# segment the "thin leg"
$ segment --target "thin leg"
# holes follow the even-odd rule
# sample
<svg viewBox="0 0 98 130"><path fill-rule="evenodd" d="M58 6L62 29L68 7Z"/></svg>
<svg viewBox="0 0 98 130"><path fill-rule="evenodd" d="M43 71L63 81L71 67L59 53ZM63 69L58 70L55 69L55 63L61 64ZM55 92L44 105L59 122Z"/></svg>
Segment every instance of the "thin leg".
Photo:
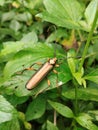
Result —
<svg viewBox="0 0 98 130"><path fill-rule="evenodd" d="M31 66L34 66L35 64L40 65L42 65L42 63L38 62L37 63L33 63L29 68L26 68L21 71L17 72L17 74L22 74L26 71L28 70L32 70L37 71L36 69Z"/></svg>

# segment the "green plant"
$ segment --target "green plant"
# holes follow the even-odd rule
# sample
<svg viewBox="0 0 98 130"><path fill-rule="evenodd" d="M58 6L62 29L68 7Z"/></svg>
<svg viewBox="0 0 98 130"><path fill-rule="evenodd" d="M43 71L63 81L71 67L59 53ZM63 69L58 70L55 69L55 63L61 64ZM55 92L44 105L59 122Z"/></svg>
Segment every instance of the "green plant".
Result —
<svg viewBox="0 0 98 130"><path fill-rule="evenodd" d="M0 30L1 35L0 40L1 41L0 48L0 94L1 92L0 99L1 103L0 108L0 130L23 129L31 130L35 129L40 130L72 130L98 130L98 112L96 108L98 107L97 103L98 101L98 65L97 67L98 59L98 45L97 43L98 39L97 35L98 31L97 29L98 25L98 1L96 0L89 1L86 3L82 1L78 2L77 0L44 0L45 10L41 1L37 1L34 3L28 0L24 2L19 0L14 1L10 0L5 2L4 0L0 3L1 7L1 18L0 16L1 24ZM45 78L36 88L31 91L29 91L25 88L25 84L35 71L25 71L22 75L17 73L21 71L36 62L46 62L48 58L54 57L54 51L56 46L56 56L60 65L58 68L54 68L58 71L57 75L52 72L48 73L48 78L51 82L51 86L49 87ZM34 68L38 69L40 67L38 65L34 65ZM45 21L41 23L41 19ZM54 41L56 42L54 45Z"/></svg>

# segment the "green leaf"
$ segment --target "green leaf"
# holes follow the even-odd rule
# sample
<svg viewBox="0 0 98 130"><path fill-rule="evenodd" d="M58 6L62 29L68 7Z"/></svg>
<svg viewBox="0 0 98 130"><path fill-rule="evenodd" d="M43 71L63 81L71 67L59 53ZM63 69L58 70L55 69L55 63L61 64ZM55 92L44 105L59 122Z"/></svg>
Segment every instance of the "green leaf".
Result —
<svg viewBox="0 0 98 130"><path fill-rule="evenodd" d="M75 118L78 123L85 128L87 128L89 130L98 130L98 128L91 120L91 118L88 114L82 113L77 117Z"/></svg>
<svg viewBox="0 0 98 130"><path fill-rule="evenodd" d="M74 74L76 71L76 65L75 52L74 50L70 50L67 54L67 59L68 65L70 69L72 74Z"/></svg>
<svg viewBox="0 0 98 130"><path fill-rule="evenodd" d="M8 77L7 78L14 74L14 73L18 71L23 70L23 69L28 67L28 65L30 66L34 63L39 62L43 60L44 61L43 59L47 59L45 60L49 59L47 58L53 56L53 50L54 52L53 48L51 48L45 44L39 44L37 45L31 49L25 50L26 51L22 51L18 53L17 54L13 59L8 62L7 63L4 69L4 77Z"/></svg>
<svg viewBox="0 0 98 130"><path fill-rule="evenodd" d="M51 101L48 101L51 106L60 114L65 117L69 118L73 118L74 116L74 115L71 109L68 107L60 103L55 102Z"/></svg>
<svg viewBox="0 0 98 130"><path fill-rule="evenodd" d="M20 75L16 75L19 74L16 72L22 71L22 70L27 68L31 66L33 64L37 62L41 62L42 63L47 62L47 59L53 57L54 55L54 50L53 46L48 46L47 44L43 44L39 43L40 44L36 44L32 49L28 49L24 51L17 53L14 58L7 63L4 69L4 75L5 83L4 81L3 85L7 93L12 93L14 88L14 90L16 95L19 96L25 96L31 93L31 92L26 90L25 85L26 83L35 72L36 71L26 71L22 74L20 73ZM33 94L36 94L45 90L47 90L52 89L57 87L57 80L58 82L58 86L60 86L67 82L72 78L70 72L70 71L66 62L66 60L63 60L63 62L61 62L59 67L58 68L54 67L54 69L57 69L58 73L58 75L53 73L54 72L50 72L47 77L50 81L51 82L51 86L49 87L46 79L41 82L36 88L32 90ZM58 65L59 63L59 56L60 58L62 57L63 59L63 55L65 56L64 54L58 51L56 53L58 60ZM41 67L37 65L34 65L33 68L35 68L37 70ZM13 76L12 78L10 77ZM12 79L7 79L10 78ZM58 77L58 79L56 78Z"/></svg>
<svg viewBox="0 0 98 130"><path fill-rule="evenodd" d="M0 28L0 35L3 36L3 37L8 35L9 36L10 36L16 40L19 40L22 36L23 35L19 32L16 32L13 30L9 28Z"/></svg>
<svg viewBox="0 0 98 130"><path fill-rule="evenodd" d="M95 69L89 73L89 74L84 77L84 79L85 79L95 82L97 85L98 83L98 68L96 69Z"/></svg>
<svg viewBox="0 0 98 130"><path fill-rule="evenodd" d="M14 19L18 21L25 22L32 21L32 17L31 13L27 11L26 13L26 11L23 13L18 13L18 14L14 16Z"/></svg>
<svg viewBox="0 0 98 130"><path fill-rule="evenodd" d="M49 35L46 41L47 42L59 41L62 37L66 38L64 37L68 37L68 35L66 31L65 33L65 29L60 28L54 31L54 32Z"/></svg>
<svg viewBox="0 0 98 130"><path fill-rule="evenodd" d="M67 63L65 62L67 61L63 61L59 66L57 69L58 75L58 82L59 80L58 85L61 84L62 85L66 83L73 78L72 77L72 76L69 68Z"/></svg>
<svg viewBox="0 0 98 130"><path fill-rule="evenodd" d="M0 124L4 122L9 121L16 118L17 116L17 112L11 104L2 96L0 96Z"/></svg>
<svg viewBox="0 0 98 130"><path fill-rule="evenodd" d="M98 89L89 88L83 89L85 88L81 89L78 89L77 99L78 97L78 99L88 101L89 100L93 101L97 101L98 103ZM67 98L69 99L73 99L74 101L75 97L75 89L70 89L72 90L64 91L63 91L62 95Z"/></svg>
<svg viewBox="0 0 98 130"><path fill-rule="evenodd" d="M1 2L0 0L0 6L5 6L3 5L13 2L11 0L7 0L6 2L6 0L2 0Z"/></svg>
<svg viewBox="0 0 98 130"><path fill-rule="evenodd" d="M27 35L26 33L21 40L22 42L27 43L31 43L29 42L33 43L31 42L36 43L38 40L38 38L35 32L33 30L31 33L30 31ZM32 46L32 45L31 44L31 46Z"/></svg>
<svg viewBox="0 0 98 130"><path fill-rule="evenodd" d="M38 9L42 6L42 0L36 0L38 1L33 0L31 1L25 1L25 6L30 9ZM34 11L35 11L36 10L34 10Z"/></svg>
<svg viewBox="0 0 98 130"><path fill-rule="evenodd" d="M85 16L88 24L91 26L94 20L96 12L97 9L98 11L98 0L92 0L88 6L85 11Z"/></svg>
<svg viewBox="0 0 98 130"><path fill-rule="evenodd" d="M54 124L49 121L47 121L47 130L59 130Z"/></svg>
<svg viewBox="0 0 98 130"><path fill-rule="evenodd" d="M13 119L13 120L6 122L5 122L1 124L0 125L0 130L15 130L13 129L17 130L21 130L20 127L19 121L17 119ZM4 117L3 116L3 118L4 118Z"/></svg>
<svg viewBox="0 0 98 130"><path fill-rule="evenodd" d="M92 110L87 112L89 113L89 115L93 118L94 122L95 120L98 121L98 110Z"/></svg>
<svg viewBox="0 0 98 130"><path fill-rule="evenodd" d="M43 114L44 114L46 105L46 97L43 95L39 95L41 96L37 96L37 98L32 101L29 105L26 112L26 117L27 121L28 121L40 118Z"/></svg>
<svg viewBox="0 0 98 130"><path fill-rule="evenodd" d="M9 21L13 19L15 15L15 12L14 11L11 11L3 13L1 19L2 23L6 21Z"/></svg>
<svg viewBox="0 0 98 130"><path fill-rule="evenodd" d="M16 32L21 28L21 24L16 20L12 20L10 24L10 28Z"/></svg>
<svg viewBox="0 0 98 130"><path fill-rule="evenodd" d="M14 94L19 97L27 96L31 94L31 91L28 91L25 87L26 82L27 82L31 75L30 75L28 71L28 75L18 75L14 76L9 79L4 79L7 80L3 83L2 84L3 87L1 87L2 94L3 92L6 93L8 95Z"/></svg>
<svg viewBox="0 0 98 130"><path fill-rule="evenodd" d="M28 99L28 97L26 96L22 97L18 97L14 94L12 95L5 95L4 97L14 106L19 105L17 104L21 104L27 101Z"/></svg>
<svg viewBox="0 0 98 130"><path fill-rule="evenodd" d="M0 6L3 6L5 4L5 0L1 0L3 1L0 1Z"/></svg>
<svg viewBox="0 0 98 130"><path fill-rule="evenodd" d="M80 71L79 68L79 59L76 59L75 56L75 51L74 50L70 50L67 54L68 60L67 58L68 64L68 65L73 76L79 84L80 85L82 85L83 84L86 89L86 82L84 78L82 77L84 73L83 67ZM78 70L79 70L79 71L78 72Z"/></svg>
<svg viewBox="0 0 98 130"><path fill-rule="evenodd" d="M53 46L46 44L38 43L40 44L35 44L32 49L30 48L26 49L25 51L21 51L17 53L14 58L7 63L4 69L4 80L2 86L4 86L6 93L9 94L13 93L14 90L15 92L15 94L20 97L21 96L25 96L31 94L31 92L26 90L25 85L26 83L35 72L36 71L26 71L22 74L20 73L20 75L16 75L18 74L17 72L22 71L22 70L27 68L31 66L33 64L37 62L43 62L41 63L47 62L47 59L53 57L54 55L54 50ZM46 79L39 83L38 87L36 87L33 91L32 89L33 94L36 94L45 90L47 90L52 89L57 87L57 79L58 81L58 86L62 85L67 82L72 78L70 72L70 71L67 64L66 65L66 60L63 60L63 62L61 62L59 67L58 68L54 67L54 69L57 69L58 73L58 80L57 78L57 74L55 74L52 72L49 73L48 76L47 76L51 83L51 86L49 87ZM60 58L64 56L65 56L61 50L60 48L60 53L58 50L56 53L58 60L58 65L59 63L59 56ZM35 70L37 70L41 67L37 65L35 65L32 67L37 69Z"/></svg>
<svg viewBox="0 0 98 130"><path fill-rule="evenodd" d="M33 43L36 43L38 39L37 40L37 36L35 32L31 32L29 33L23 37L21 41L11 42L12 41L6 42L4 42L3 45L3 49L1 50L0 57L1 62L4 61L9 60L7 59L12 58L13 55L18 52L22 50L25 50L27 48L34 48L32 47L36 44ZM28 42L27 40L28 37ZM26 40L25 42L23 41Z"/></svg>
<svg viewBox="0 0 98 130"><path fill-rule="evenodd" d="M46 11L41 14L37 15L37 16L41 17L46 21L51 22L59 26L65 27L68 28L80 28L79 24L78 23L79 19L80 20L82 16L83 9L79 3L78 4L77 0L65 0L67 1L63 0L51 0L47 1L49 0L44 0L44 4L47 11Z"/></svg>

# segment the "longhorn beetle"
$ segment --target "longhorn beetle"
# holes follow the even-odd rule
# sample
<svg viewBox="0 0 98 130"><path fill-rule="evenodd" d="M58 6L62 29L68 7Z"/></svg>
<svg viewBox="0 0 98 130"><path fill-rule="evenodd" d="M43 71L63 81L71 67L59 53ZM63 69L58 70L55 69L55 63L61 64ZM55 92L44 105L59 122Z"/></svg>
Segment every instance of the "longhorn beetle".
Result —
<svg viewBox="0 0 98 130"><path fill-rule="evenodd" d="M38 71L30 78L26 84L26 88L29 90L33 89L35 87L39 84L42 79L44 79L44 78L52 69L55 65L57 60L57 58L55 57L51 59L50 59L45 63L44 63Z"/></svg>

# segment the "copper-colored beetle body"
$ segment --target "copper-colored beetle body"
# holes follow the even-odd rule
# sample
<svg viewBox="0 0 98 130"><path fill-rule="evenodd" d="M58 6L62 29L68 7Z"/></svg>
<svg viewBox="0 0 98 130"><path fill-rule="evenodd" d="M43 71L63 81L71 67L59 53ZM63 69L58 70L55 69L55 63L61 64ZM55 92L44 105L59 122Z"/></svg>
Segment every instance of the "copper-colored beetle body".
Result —
<svg viewBox="0 0 98 130"><path fill-rule="evenodd" d="M51 71L54 66L57 60L57 58L52 58L54 59L51 59L42 66L30 79L26 84L26 88L29 90L30 90L36 87L40 82L50 71L50 69Z"/></svg>

